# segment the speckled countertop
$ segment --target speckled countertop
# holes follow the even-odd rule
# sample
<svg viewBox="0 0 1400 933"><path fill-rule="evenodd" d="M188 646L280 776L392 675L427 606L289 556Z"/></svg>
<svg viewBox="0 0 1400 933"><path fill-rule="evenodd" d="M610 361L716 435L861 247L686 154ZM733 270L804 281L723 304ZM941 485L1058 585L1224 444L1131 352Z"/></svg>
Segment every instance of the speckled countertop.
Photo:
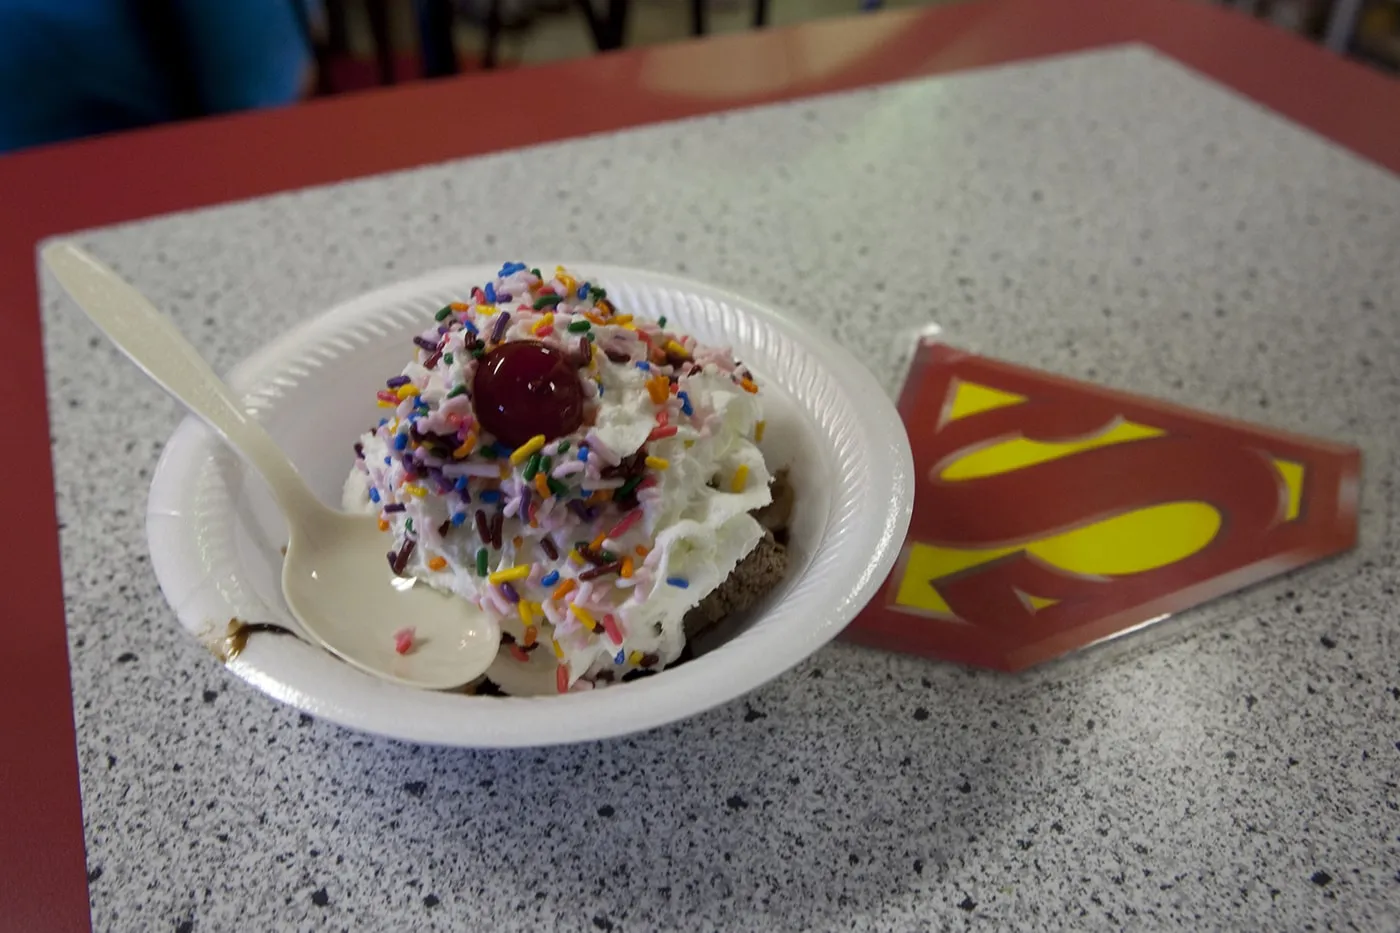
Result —
<svg viewBox="0 0 1400 933"><path fill-rule="evenodd" d="M1400 924L1400 662L1394 450L1400 439L1400 181L1144 50L1127 48L823 98L519 151L93 232L82 239L172 312L221 369L297 319L371 286L448 264L532 255L574 256L685 272L762 298L825 327L852 313L871 318L853 349L894 388L898 329L938 321L957 345L1059 372L1363 446L1362 544L1354 553L1192 612L1186 636L1084 656L1011 678L837 644L740 703L628 740L539 751L480 753L415 747L354 734L288 710L230 676L174 622L148 569L142 519L149 473L179 415L45 283L45 312L69 629L94 923L103 930L934 930L952 928L1396 929Z"/></svg>

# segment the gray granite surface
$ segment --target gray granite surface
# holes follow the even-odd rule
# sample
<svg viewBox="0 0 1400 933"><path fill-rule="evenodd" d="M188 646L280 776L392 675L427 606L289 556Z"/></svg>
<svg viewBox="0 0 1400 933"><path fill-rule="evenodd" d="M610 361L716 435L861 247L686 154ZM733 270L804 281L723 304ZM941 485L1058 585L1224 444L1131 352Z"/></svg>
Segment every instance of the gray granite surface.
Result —
<svg viewBox="0 0 1400 933"><path fill-rule="evenodd" d="M1363 446L1367 460L1359 550L1188 614L1177 636L1096 652L1013 678L837 644L749 698L690 721L624 740L540 751L482 753L414 747L350 733L282 707L230 676L176 625L150 574L141 523L149 474L179 415L45 283L50 388L93 917L97 930L890 930L991 929L1392 930L1400 928L1400 665L1394 449L1400 438L1400 180L1142 49L1127 48L804 101L481 158L92 232L81 239L167 308L221 369L296 320L371 286L448 264L556 254L682 271L765 299L826 328L855 314L869 320L852 347L894 389L905 329L937 320L954 343L1034 366Z"/></svg>

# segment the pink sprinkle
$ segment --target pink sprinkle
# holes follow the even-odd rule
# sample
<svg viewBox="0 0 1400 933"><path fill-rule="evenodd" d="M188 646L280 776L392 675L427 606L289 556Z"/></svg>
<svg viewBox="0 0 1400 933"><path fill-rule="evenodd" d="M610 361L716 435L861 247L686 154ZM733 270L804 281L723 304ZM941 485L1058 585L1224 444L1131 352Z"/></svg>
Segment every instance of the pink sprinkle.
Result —
<svg viewBox="0 0 1400 933"><path fill-rule="evenodd" d="M618 522L608 533L607 537L614 540L618 539L634 526L642 517L641 511L637 509L633 509Z"/></svg>
<svg viewBox="0 0 1400 933"><path fill-rule="evenodd" d="M647 490L657 485L658 481L655 474L648 474L641 482L638 487L639 490Z"/></svg>
<svg viewBox="0 0 1400 933"><path fill-rule="evenodd" d="M606 633L612 642L617 645L622 645L623 638L615 618L612 614L606 614L603 618L603 625Z"/></svg>
<svg viewBox="0 0 1400 933"><path fill-rule="evenodd" d="M675 426L663 426L655 429L648 435L648 442L652 442L675 436L679 429Z"/></svg>
<svg viewBox="0 0 1400 933"><path fill-rule="evenodd" d="M567 692L569 685L569 670L567 664L560 664L556 673L556 684L557 692L561 694Z"/></svg>
<svg viewBox="0 0 1400 933"><path fill-rule="evenodd" d="M394 640L396 653L400 655L405 655L410 651L414 644L416 630L412 627L405 627L395 632L393 636Z"/></svg>
<svg viewBox="0 0 1400 933"><path fill-rule="evenodd" d="M554 331L554 325L552 324L545 325L535 332L535 336L542 338L550 336Z"/></svg>
<svg viewBox="0 0 1400 933"><path fill-rule="evenodd" d="M529 655L519 644L511 643L508 647L509 652L514 659L521 663L528 663L530 659Z"/></svg>

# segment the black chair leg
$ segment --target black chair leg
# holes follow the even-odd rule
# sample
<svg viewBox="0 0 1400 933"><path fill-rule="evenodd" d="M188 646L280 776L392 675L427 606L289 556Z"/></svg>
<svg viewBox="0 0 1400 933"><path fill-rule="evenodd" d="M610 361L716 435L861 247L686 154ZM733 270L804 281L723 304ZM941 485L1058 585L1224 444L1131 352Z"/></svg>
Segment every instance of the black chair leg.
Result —
<svg viewBox="0 0 1400 933"><path fill-rule="evenodd" d="M704 36L707 32L707 27L706 16L707 10L706 6L707 0L691 0L692 36Z"/></svg>
<svg viewBox="0 0 1400 933"><path fill-rule="evenodd" d="M769 12L769 0L755 0L753 19L753 28L763 28L767 25Z"/></svg>
<svg viewBox="0 0 1400 933"><path fill-rule="evenodd" d="M483 67L487 69L494 69L498 62L498 52L499 42L502 30L502 12L501 8L502 0L491 0L487 13L485 49L483 55Z"/></svg>
<svg viewBox="0 0 1400 933"><path fill-rule="evenodd" d="M370 28L374 40L380 85L391 85L395 83L394 53L389 28L387 0L367 0L366 5Z"/></svg>
<svg viewBox="0 0 1400 933"><path fill-rule="evenodd" d="M324 5L327 29L326 40L331 55L338 56L347 54L349 47L347 23L344 0L325 0ZM302 9L304 14L305 7L301 0L296 0L295 5Z"/></svg>
<svg viewBox="0 0 1400 933"><path fill-rule="evenodd" d="M418 24L423 73L426 78L446 77L455 74L460 71L453 38L454 10L451 0L415 0L415 12Z"/></svg>

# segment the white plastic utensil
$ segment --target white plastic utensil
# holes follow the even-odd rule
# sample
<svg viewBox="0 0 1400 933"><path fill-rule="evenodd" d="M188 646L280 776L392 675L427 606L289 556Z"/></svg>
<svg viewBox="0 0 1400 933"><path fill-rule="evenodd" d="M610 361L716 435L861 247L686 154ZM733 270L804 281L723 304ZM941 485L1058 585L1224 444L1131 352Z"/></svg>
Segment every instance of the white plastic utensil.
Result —
<svg viewBox="0 0 1400 933"><path fill-rule="evenodd" d="M444 689L460 686L484 674L498 653L500 633L497 621L461 600L393 574L385 555L391 540L380 532L373 517L333 511L319 501L261 425L249 417L233 395L165 314L109 268L71 243L57 242L43 248L43 261L80 307L139 368L222 437L266 481L287 521L290 536L282 572L282 587L288 606L307 633L349 663L387 680L419 688ZM397 652L395 633L405 628L414 628L413 644L404 655Z"/></svg>

